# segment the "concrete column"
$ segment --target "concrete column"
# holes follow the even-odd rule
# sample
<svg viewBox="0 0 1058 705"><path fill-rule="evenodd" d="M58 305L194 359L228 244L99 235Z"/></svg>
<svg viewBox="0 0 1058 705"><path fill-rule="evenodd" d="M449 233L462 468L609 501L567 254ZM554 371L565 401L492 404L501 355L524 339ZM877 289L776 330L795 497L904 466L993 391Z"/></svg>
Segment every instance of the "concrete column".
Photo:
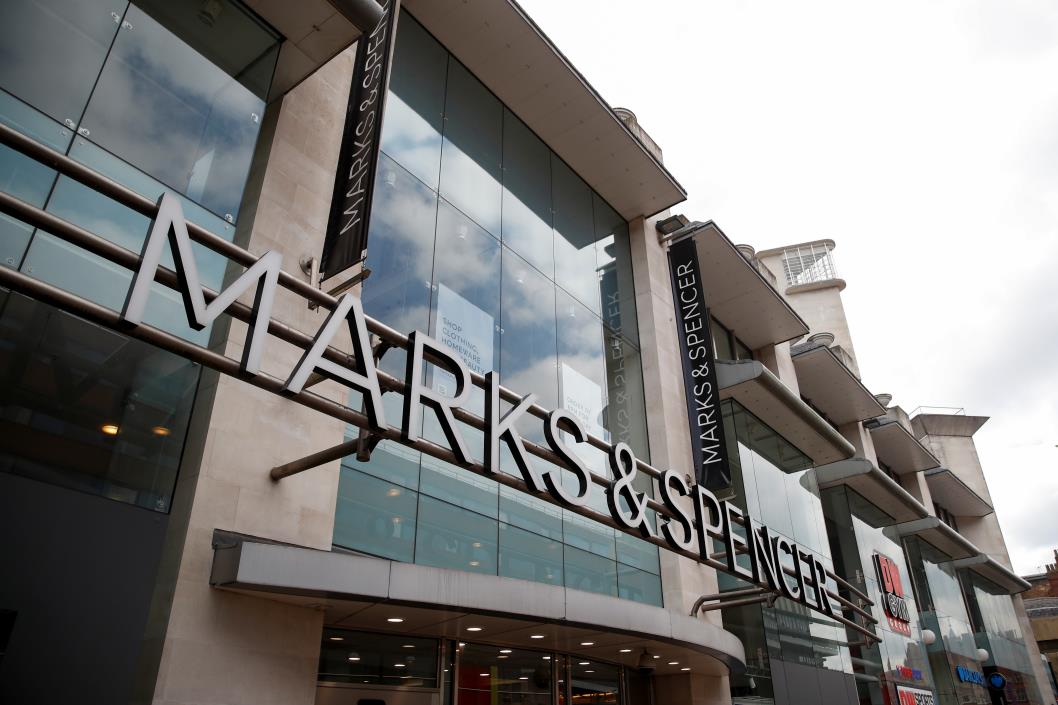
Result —
<svg viewBox="0 0 1058 705"><path fill-rule="evenodd" d="M725 676L712 676L695 674L654 677L655 704L660 705L727 705L731 704L729 678Z"/></svg>
<svg viewBox="0 0 1058 705"><path fill-rule="evenodd" d="M839 433L855 447L857 456L864 458L870 461L877 467L878 463L876 452L869 432L864 428L862 423L858 421L854 421L840 426L838 428Z"/></svg>
<svg viewBox="0 0 1058 705"><path fill-rule="evenodd" d="M181 484L187 530L175 564L175 581L153 697L155 703L312 705L314 698L323 615L321 611L213 589L208 584L212 559L212 533L218 528L326 550L331 546L339 467L338 461L276 483L267 476L271 466L340 443L345 424L234 379L213 375L212 409L202 409L193 422L202 461L182 471ZM352 50L342 53L269 109L247 190L246 205L240 219L240 242L254 252L279 251L285 272L299 273L299 256L321 253L354 61ZM313 336L325 318L325 311L310 311L302 298L279 290L273 316ZM299 350L271 337L263 362L263 372L284 378L300 356ZM227 332L217 329L214 344L232 358L239 358L246 326L234 321ZM314 392L344 402L348 390L329 381L312 387Z"/></svg>
<svg viewBox="0 0 1058 705"><path fill-rule="evenodd" d="M653 219L647 220L640 218L630 223L630 242L646 402L647 426L652 465L659 468L670 468L689 473L694 471L678 335L669 271L667 251L658 241ZM667 551L660 551L664 605L667 609L688 614L699 595L716 593L718 587L715 570ZM731 703L727 678L711 678L687 675L675 678L680 684L671 697L658 696L657 702L669 705L699 704L706 705ZM703 618L721 625L719 611L712 611Z"/></svg>
<svg viewBox="0 0 1058 705"><path fill-rule="evenodd" d="M761 348L754 352L755 357L787 386L794 394L799 396L799 386L796 374L796 369L792 360L790 342L785 342L778 345Z"/></svg>

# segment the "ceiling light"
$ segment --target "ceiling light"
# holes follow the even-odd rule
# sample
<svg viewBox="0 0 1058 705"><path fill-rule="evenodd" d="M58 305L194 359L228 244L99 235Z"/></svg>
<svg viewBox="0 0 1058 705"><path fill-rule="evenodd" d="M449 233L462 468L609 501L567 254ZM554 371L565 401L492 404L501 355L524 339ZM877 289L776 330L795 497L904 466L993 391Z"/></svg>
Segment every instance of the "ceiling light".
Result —
<svg viewBox="0 0 1058 705"><path fill-rule="evenodd" d="M118 425L112 424L105 424L100 427L100 429L104 434L113 436L118 434L120 429Z"/></svg>
<svg viewBox="0 0 1058 705"><path fill-rule="evenodd" d="M588 641L584 642L581 642L580 645L583 646L593 646L594 644L594 642Z"/></svg>
<svg viewBox="0 0 1058 705"><path fill-rule="evenodd" d="M512 653L512 650L510 649L501 649L500 652L502 654L507 654Z"/></svg>
<svg viewBox="0 0 1058 705"><path fill-rule="evenodd" d="M478 632L482 631L482 627L473 626L475 627L467 627L466 630L472 632Z"/></svg>
<svg viewBox="0 0 1058 705"><path fill-rule="evenodd" d="M476 541L472 543L472 547L476 548L480 548L482 547L482 543L478 541Z"/></svg>
<svg viewBox="0 0 1058 705"><path fill-rule="evenodd" d="M670 661L672 662L668 662L668 665L678 665L678 661Z"/></svg>
<svg viewBox="0 0 1058 705"><path fill-rule="evenodd" d="M394 667L399 668L403 668L407 666L403 663L393 663Z"/></svg>
<svg viewBox="0 0 1058 705"><path fill-rule="evenodd" d="M526 676L523 676L519 677L519 680L528 680L528 677Z"/></svg>
<svg viewBox="0 0 1058 705"><path fill-rule="evenodd" d="M497 656L497 659L506 659L509 657L506 655L501 655Z"/></svg>
<svg viewBox="0 0 1058 705"><path fill-rule="evenodd" d="M593 673L596 671L592 670L585 670L584 673Z"/></svg>
<svg viewBox="0 0 1058 705"><path fill-rule="evenodd" d="M476 567L480 566L480 561L474 560L473 560L468 563L472 567Z"/></svg>
<svg viewBox="0 0 1058 705"><path fill-rule="evenodd" d="M654 655L653 658L656 659L660 658L660 656L658 655Z"/></svg>
<svg viewBox="0 0 1058 705"><path fill-rule="evenodd" d="M683 671L689 671L691 670L690 667L684 667L679 670Z"/></svg>
<svg viewBox="0 0 1058 705"><path fill-rule="evenodd" d="M360 657L357 655L350 655L348 658L349 661L356 662L360 661Z"/></svg>
<svg viewBox="0 0 1058 705"><path fill-rule="evenodd" d="M588 662L584 661L586 662L578 662L578 665L584 665L582 666L590 665L590 662Z"/></svg>
<svg viewBox="0 0 1058 705"><path fill-rule="evenodd" d="M487 677L491 674L487 673L480 673L479 676L483 677Z"/></svg>
<svg viewBox="0 0 1058 705"><path fill-rule="evenodd" d="M171 430L169 428L162 426L156 426L151 429L153 434L157 436L164 437L171 435Z"/></svg>
<svg viewBox="0 0 1058 705"><path fill-rule="evenodd" d="M387 622L392 623L401 623L404 621L403 618L393 617L389 618L387 618Z"/></svg>
<svg viewBox="0 0 1058 705"><path fill-rule="evenodd" d="M343 641L344 639L343 637L339 636L333 636L329 637L329 640L334 641Z"/></svg>
<svg viewBox="0 0 1058 705"><path fill-rule="evenodd" d="M392 497L398 497L401 493L400 489L396 488L390 488L387 492L387 496Z"/></svg>
<svg viewBox="0 0 1058 705"><path fill-rule="evenodd" d="M621 649L620 648L619 653L629 653L633 650L631 649L626 649Z"/></svg>
<svg viewBox="0 0 1058 705"><path fill-rule="evenodd" d="M541 658L544 660L550 660L552 656L546 655Z"/></svg>
<svg viewBox="0 0 1058 705"><path fill-rule="evenodd" d="M410 644L406 644L401 647L403 648L415 648L414 645Z"/></svg>
<svg viewBox="0 0 1058 705"><path fill-rule="evenodd" d="M545 638L545 635L530 635L530 638L533 639L541 639Z"/></svg>
<svg viewBox="0 0 1058 705"><path fill-rule="evenodd" d="M458 645L458 647L462 648L463 647L466 645L465 642L459 642Z"/></svg>

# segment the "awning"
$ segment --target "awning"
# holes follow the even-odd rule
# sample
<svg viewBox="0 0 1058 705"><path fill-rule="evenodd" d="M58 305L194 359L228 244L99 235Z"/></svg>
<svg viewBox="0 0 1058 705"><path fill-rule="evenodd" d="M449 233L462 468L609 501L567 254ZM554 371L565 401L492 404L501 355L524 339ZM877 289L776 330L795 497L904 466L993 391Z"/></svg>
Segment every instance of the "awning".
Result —
<svg viewBox="0 0 1058 705"><path fill-rule="evenodd" d="M801 337L809 332L808 326L754 265L741 254L735 246L713 222L709 221L678 239L693 238L702 276L702 289L711 313L753 350Z"/></svg>
<svg viewBox="0 0 1058 705"><path fill-rule="evenodd" d="M856 448L758 361L747 360L738 362L720 361L715 364L722 399L733 398L820 466L854 456Z"/></svg>
<svg viewBox="0 0 1058 705"><path fill-rule="evenodd" d="M990 514L994 511L992 506L985 498L978 494L948 468L939 467L925 471L924 476L929 487L931 496L942 506L956 516L981 517Z"/></svg>
<svg viewBox="0 0 1058 705"><path fill-rule="evenodd" d="M877 417L885 414L885 409L855 375L827 345L810 342L794 346L791 352L797 375L798 384L801 393L838 425Z"/></svg>
<svg viewBox="0 0 1058 705"><path fill-rule="evenodd" d="M938 467L940 463L933 454L920 443L904 426L894 419L883 417L865 422L864 425L870 432L878 459L899 476Z"/></svg>
<svg viewBox="0 0 1058 705"><path fill-rule="evenodd" d="M911 521L929 516L926 508L896 482L864 458L853 458L815 468L814 472L818 486L821 490L846 485L893 519L888 525Z"/></svg>
<svg viewBox="0 0 1058 705"><path fill-rule="evenodd" d="M622 122L613 110L523 10L513 0L405 0L402 4L459 60L627 220L655 214L685 200L686 192L659 160Z"/></svg>
<svg viewBox="0 0 1058 705"><path fill-rule="evenodd" d="M935 516L929 516L924 518L899 524L887 530L893 532L897 537L918 536L952 559L961 559L975 556L980 552L975 545Z"/></svg>
<svg viewBox="0 0 1058 705"><path fill-rule="evenodd" d="M1011 594L1021 593L1031 588L1031 584L986 554L980 553L977 555L963 559L952 561L948 564L955 568L971 570Z"/></svg>
<svg viewBox="0 0 1058 705"><path fill-rule="evenodd" d="M745 671L744 647L735 635L705 620L657 607L553 585L281 544L216 530L212 539L215 547L210 585L273 600L315 607L325 613L325 624L345 628L464 639L472 636L499 646L548 648L635 667L643 648L659 656L656 674L679 674L684 667L694 673L718 676ZM386 620L401 619L399 627ZM532 634L544 635L542 639L529 639ZM469 634L469 626L481 628Z"/></svg>

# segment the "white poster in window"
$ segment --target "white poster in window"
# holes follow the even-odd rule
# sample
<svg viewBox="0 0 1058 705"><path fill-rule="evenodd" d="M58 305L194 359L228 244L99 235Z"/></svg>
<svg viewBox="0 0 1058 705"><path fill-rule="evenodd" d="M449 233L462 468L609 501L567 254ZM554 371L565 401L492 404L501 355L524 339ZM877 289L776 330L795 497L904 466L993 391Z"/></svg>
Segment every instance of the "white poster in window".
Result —
<svg viewBox="0 0 1058 705"><path fill-rule="evenodd" d="M459 355L471 371L483 374L494 369L494 320L492 316L443 284L438 284L436 318L436 338ZM433 378L433 389L447 395L455 395L455 377L447 371L435 368Z"/></svg>
<svg viewBox="0 0 1058 705"><path fill-rule="evenodd" d="M606 439L608 435L602 424L604 409L604 395L601 387L589 378L563 362L561 368L560 390L563 407L582 422L586 431L591 434Z"/></svg>

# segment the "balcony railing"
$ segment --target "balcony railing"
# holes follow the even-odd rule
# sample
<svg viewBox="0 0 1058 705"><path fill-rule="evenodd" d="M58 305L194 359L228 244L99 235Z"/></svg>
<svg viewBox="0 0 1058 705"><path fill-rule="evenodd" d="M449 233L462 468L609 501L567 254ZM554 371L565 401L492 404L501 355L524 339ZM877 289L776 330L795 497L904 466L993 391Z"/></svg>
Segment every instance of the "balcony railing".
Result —
<svg viewBox="0 0 1058 705"><path fill-rule="evenodd" d="M795 286L817 282L836 279L837 275L831 253L833 246L830 241L820 241L783 250L783 265L788 285Z"/></svg>

